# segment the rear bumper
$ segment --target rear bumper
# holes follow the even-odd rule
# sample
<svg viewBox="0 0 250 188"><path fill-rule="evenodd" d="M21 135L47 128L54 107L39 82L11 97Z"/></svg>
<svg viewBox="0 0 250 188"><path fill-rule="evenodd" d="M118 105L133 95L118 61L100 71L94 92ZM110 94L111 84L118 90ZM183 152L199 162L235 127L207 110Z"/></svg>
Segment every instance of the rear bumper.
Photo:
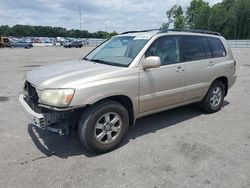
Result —
<svg viewBox="0 0 250 188"><path fill-rule="evenodd" d="M229 82L228 85L228 89L229 89L233 86L236 81L237 77L237 75L233 75L233 77L232 75L228 81Z"/></svg>
<svg viewBox="0 0 250 188"><path fill-rule="evenodd" d="M24 99L24 95L23 94L19 96L19 100L22 105L24 109L24 112L27 118L35 125L41 128L46 129L47 126L45 122L45 116L42 114L36 112L32 109L31 108Z"/></svg>

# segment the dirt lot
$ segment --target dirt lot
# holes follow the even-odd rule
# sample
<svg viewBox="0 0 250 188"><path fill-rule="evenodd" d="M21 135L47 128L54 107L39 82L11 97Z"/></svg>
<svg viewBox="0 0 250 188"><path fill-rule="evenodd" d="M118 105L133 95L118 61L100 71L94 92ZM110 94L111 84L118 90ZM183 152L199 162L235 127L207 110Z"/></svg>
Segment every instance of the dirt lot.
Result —
<svg viewBox="0 0 250 188"><path fill-rule="evenodd" d="M191 105L168 111L144 118L137 121L136 125L129 133L122 145L114 151L103 155L94 156L87 152L81 145L74 134L69 136L60 136L40 130L29 124L23 113L22 108L18 101L18 95L22 92L23 78L26 72L37 66L74 59L78 59L89 50L88 48L76 49L66 49L59 47L49 47L41 48L37 47L32 49L0 49L0 162L0 187L94 187L140 187L144 188L169 187L250 187L250 53L250 49L234 49L233 53L237 61L237 68L238 80L227 96L222 110L215 114L205 115L195 105Z"/></svg>

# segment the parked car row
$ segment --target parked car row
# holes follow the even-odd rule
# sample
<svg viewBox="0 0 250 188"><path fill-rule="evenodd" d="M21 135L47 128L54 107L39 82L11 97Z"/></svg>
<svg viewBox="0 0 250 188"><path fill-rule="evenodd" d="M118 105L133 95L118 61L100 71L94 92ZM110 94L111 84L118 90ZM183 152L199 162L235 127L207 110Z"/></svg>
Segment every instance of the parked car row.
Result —
<svg viewBox="0 0 250 188"><path fill-rule="evenodd" d="M81 41L71 41L73 42L68 42L63 45L65 48L69 48L73 47L77 48L81 48L83 45Z"/></svg>
<svg viewBox="0 0 250 188"><path fill-rule="evenodd" d="M23 41L19 40L15 41L12 40L7 37L4 37L0 36L0 47L9 47L11 48L16 47L20 47L28 49L29 48L33 47L33 44L31 42Z"/></svg>
<svg viewBox="0 0 250 188"><path fill-rule="evenodd" d="M65 48L69 48L73 47L77 48L81 48L81 47L90 45L92 46L96 46L100 44L106 40L107 39L98 39L88 38L90 39L82 38L76 38L64 37L66 38L60 37L55 38L51 37L24 37L20 38L14 37L2 37L1 35L0 42L0 47L17 47L30 48L34 46L64 46Z"/></svg>
<svg viewBox="0 0 250 188"><path fill-rule="evenodd" d="M79 39L79 38L64 37L32 37L25 37L19 38L13 37L9 37L10 42L23 41L31 43L37 43L50 44L54 44L56 43L60 45L64 45L65 43L69 43L77 41L78 42L82 43L82 45L87 45L89 44L88 39L83 38Z"/></svg>

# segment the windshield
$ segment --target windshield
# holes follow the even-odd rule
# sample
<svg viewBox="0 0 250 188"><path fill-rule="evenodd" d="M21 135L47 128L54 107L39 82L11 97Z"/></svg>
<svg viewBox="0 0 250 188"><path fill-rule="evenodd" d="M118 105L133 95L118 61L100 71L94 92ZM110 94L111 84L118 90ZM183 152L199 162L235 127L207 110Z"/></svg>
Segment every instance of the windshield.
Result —
<svg viewBox="0 0 250 188"><path fill-rule="evenodd" d="M134 36L121 36L117 37L114 37L111 39L105 42L94 50L84 58L84 59L99 63L107 64L117 66L122 66L126 67L130 65L130 64L137 55L145 45L148 41L148 39L136 37Z"/></svg>

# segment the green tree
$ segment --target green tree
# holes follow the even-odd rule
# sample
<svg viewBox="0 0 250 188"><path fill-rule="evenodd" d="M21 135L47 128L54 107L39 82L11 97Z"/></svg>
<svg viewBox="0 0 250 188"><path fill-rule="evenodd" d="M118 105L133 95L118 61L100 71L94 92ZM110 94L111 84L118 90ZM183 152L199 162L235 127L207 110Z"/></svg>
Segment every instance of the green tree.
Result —
<svg viewBox="0 0 250 188"><path fill-rule="evenodd" d="M241 39L245 39L250 38L250 0L237 0L236 3L235 10L236 8L236 19L237 17L235 32L235 38Z"/></svg>
<svg viewBox="0 0 250 188"><path fill-rule="evenodd" d="M215 5L212 8L211 14L209 18L209 29L212 30L220 32L223 36L229 39L249 39L250 37L250 0L223 0L223 2Z"/></svg>
<svg viewBox="0 0 250 188"><path fill-rule="evenodd" d="M0 37L1 35L4 36L9 36L10 31L11 33L11 29L8 25L4 25L0 27Z"/></svg>
<svg viewBox="0 0 250 188"><path fill-rule="evenodd" d="M183 29L186 25L186 18L183 11L181 6L178 6L174 14L174 29Z"/></svg>
<svg viewBox="0 0 250 188"><path fill-rule="evenodd" d="M0 26L0 36L7 36L24 37L28 37L26 36L33 37L64 37L85 38L108 38L118 34L114 31L111 33L101 31L90 33L88 31L84 30L74 30L76 29L66 30L67 29L61 27L41 26L20 25L16 25L12 27L6 26L8 25L2 25L4 26Z"/></svg>
<svg viewBox="0 0 250 188"><path fill-rule="evenodd" d="M174 10L176 9L177 5L174 5L171 9L166 12L167 20L167 22L162 23L161 29L168 29L170 25L174 20L173 19Z"/></svg>
<svg viewBox="0 0 250 188"><path fill-rule="evenodd" d="M174 24L174 28L176 29L180 29L185 27L186 23L185 15L184 14L181 6L179 5L174 5L171 9L166 12L167 18L167 22L163 23L161 29L168 29L172 23Z"/></svg>
<svg viewBox="0 0 250 188"><path fill-rule="evenodd" d="M178 5L174 5L171 9L166 12L167 18L167 22L162 24L162 28L165 29L169 28L170 25L173 24L174 28L180 29L186 27L193 29L209 30L216 31L222 34L225 38L230 39L250 39L250 0L222 0L222 2L216 4L211 8L208 3L203 0L192 0L189 7L187 9L186 14L183 13L182 8Z"/></svg>
<svg viewBox="0 0 250 188"><path fill-rule="evenodd" d="M188 27L192 29L196 29L207 30L208 28L208 20L211 13L211 9L208 3L203 1L204 0L192 0L189 7L188 6L186 14L187 16L187 21Z"/></svg>
<svg viewBox="0 0 250 188"><path fill-rule="evenodd" d="M227 0L225 1L217 4L212 7L211 15L210 15L208 24L209 26L209 30L211 30L219 32L225 37L229 39L231 38L235 38L236 36L236 29L237 21L235 5L236 1L234 0Z"/></svg>

